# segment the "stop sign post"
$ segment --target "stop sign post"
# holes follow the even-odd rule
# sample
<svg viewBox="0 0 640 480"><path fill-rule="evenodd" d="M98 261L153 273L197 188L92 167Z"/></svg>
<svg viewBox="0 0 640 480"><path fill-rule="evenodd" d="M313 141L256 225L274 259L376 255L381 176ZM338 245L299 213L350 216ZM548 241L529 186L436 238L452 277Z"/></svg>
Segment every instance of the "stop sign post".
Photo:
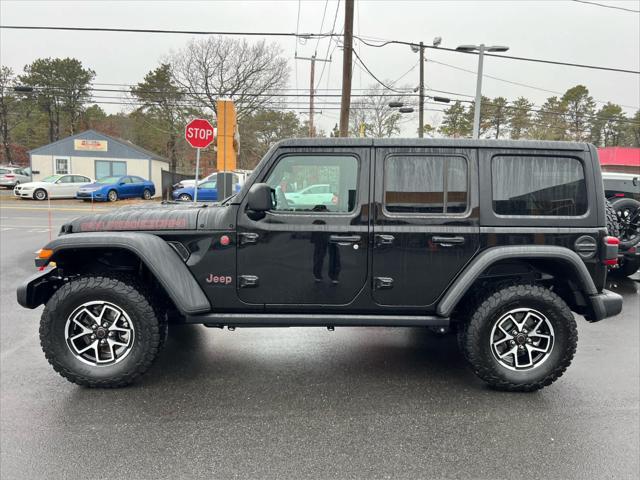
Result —
<svg viewBox="0 0 640 480"><path fill-rule="evenodd" d="M198 190L199 169L200 157L200 149L209 146L214 141L215 133L214 128L208 120L204 119L194 119L186 125L185 132L185 139L192 147L197 149L196 158L195 187L194 185L194 202L197 202Z"/></svg>

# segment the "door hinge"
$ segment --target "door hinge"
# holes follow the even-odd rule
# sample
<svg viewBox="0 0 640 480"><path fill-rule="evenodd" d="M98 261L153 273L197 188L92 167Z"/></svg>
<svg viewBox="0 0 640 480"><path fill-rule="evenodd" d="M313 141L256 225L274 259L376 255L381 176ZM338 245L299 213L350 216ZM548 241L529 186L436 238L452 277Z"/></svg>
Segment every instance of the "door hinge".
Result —
<svg viewBox="0 0 640 480"><path fill-rule="evenodd" d="M393 287L393 282L394 282L393 278L389 277L374 277L374 289L378 290L383 289L389 289Z"/></svg>
<svg viewBox="0 0 640 480"><path fill-rule="evenodd" d="M259 234L251 232L247 232L243 233L239 233L238 235L239 239L239 244L241 245L252 244L258 243L257 242L259 238Z"/></svg>
<svg viewBox="0 0 640 480"><path fill-rule="evenodd" d="M259 281L259 277L254 275L241 275L239 279L239 284L240 288L247 288L254 287L258 286Z"/></svg>

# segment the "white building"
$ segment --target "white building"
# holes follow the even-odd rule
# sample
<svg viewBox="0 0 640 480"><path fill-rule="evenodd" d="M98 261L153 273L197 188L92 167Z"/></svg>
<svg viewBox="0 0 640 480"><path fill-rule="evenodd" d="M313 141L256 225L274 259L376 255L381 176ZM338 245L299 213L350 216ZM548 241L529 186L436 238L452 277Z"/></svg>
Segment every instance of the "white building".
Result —
<svg viewBox="0 0 640 480"><path fill-rule="evenodd" d="M74 174L87 176L96 179L109 176L126 175L135 175L153 181L156 187L156 195L160 195L162 191L162 171L169 171L169 160L161 156L126 141L118 139L92 130L88 130L29 151L31 169L33 173L33 180L37 181L52 174Z"/></svg>

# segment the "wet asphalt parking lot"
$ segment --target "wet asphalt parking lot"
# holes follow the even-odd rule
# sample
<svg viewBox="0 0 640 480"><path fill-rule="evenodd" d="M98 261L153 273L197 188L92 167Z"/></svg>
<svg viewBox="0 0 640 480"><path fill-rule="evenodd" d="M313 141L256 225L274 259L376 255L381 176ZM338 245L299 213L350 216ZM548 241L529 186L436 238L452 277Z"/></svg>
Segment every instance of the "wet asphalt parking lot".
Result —
<svg viewBox="0 0 640 480"><path fill-rule="evenodd" d="M573 364L558 382L534 394L516 394L491 391L465 366L452 336L436 337L416 328L338 328L333 332L320 328L214 330L199 326L174 327L164 350L150 371L131 387L114 390L91 390L68 383L50 368L40 348L37 329L41 310L24 310L15 303L15 286L34 271L33 253L50 239L46 205L9 199L3 191L0 200L0 475L3 479L104 478L156 479L161 478L564 478L639 478L640 336L640 278L617 280L608 287L625 296L623 314L592 325L579 318L579 345ZM53 202L52 223L54 237L62 223L92 207L72 202Z"/></svg>

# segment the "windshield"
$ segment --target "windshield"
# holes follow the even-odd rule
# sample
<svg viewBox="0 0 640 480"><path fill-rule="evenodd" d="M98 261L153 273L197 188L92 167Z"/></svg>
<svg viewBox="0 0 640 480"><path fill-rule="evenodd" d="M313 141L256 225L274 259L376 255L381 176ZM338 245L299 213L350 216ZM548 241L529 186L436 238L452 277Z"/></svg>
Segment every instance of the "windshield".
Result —
<svg viewBox="0 0 640 480"><path fill-rule="evenodd" d="M60 175L50 175L52 176L48 176L41 180L42 182L49 183L54 183L62 176Z"/></svg>
<svg viewBox="0 0 640 480"><path fill-rule="evenodd" d="M97 183L106 184L114 184L118 182L121 177L104 177L97 180Z"/></svg>

